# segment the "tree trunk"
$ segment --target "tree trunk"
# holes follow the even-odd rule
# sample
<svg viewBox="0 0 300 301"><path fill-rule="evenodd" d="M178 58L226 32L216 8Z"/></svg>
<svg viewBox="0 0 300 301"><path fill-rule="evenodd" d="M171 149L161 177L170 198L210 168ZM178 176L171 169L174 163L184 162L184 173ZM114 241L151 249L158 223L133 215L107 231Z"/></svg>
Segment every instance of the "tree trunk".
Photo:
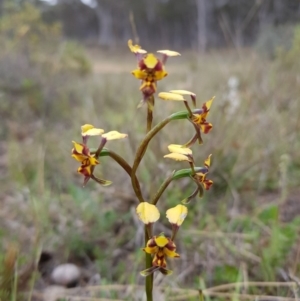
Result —
<svg viewBox="0 0 300 301"><path fill-rule="evenodd" d="M96 14L98 21L98 41L99 45L108 47L112 46L112 45L114 41L113 30L112 31L113 25L113 19L110 11L106 8L101 5L99 0L95 9Z"/></svg>
<svg viewBox="0 0 300 301"><path fill-rule="evenodd" d="M206 51L207 43L207 37L206 18L206 0L196 0L197 10L197 37L198 51L200 52L204 52Z"/></svg>

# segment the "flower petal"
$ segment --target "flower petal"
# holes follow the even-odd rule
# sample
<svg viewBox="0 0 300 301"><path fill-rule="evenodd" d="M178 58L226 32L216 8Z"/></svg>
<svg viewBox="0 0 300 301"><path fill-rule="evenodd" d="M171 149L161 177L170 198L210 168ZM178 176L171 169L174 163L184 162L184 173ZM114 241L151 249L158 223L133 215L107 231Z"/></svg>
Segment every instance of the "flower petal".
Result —
<svg viewBox="0 0 300 301"><path fill-rule="evenodd" d="M102 129L96 128L92 125L90 124L86 124L82 126L81 127L81 132L82 136L93 136L100 135L104 133L104 130Z"/></svg>
<svg viewBox="0 0 300 301"><path fill-rule="evenodd" d="M196 106L196 94L190 91L184 90L172 90L169 92L178 94L183 95L190 95L192 100L193 105Z"/></svg>
<svg viewBox="0 0 300 301"><path fill-rule="evenodd" d="M167 275L171 275L173 272L174 271L161 267L160 266L159 270L162 274L166 276Z"/></svg>
<svg viewBox="0 0 300 301"><path fill-rule="evenodd" d="M156 66L159 62L159 61L154 54L150 53L148 54L147 54L143 60L144 65L149 69L152 69L156 67Z"/></svg>
<svg viewBox="0 0 300 301"><path fill-rule="evenodd" d="M161 53L168 56L168 57L177 56L181 56L181 54L175 51L169 50L158 50L157 53Z"/></svg>
<svg viewBox="0 0 300 301"><path fill-rule="evenodd" d="M126 138L129 135L121 133L120 133L117 131L112 131L108 132L102 135L102 137L107 139L108 141L111 140Z"/></svg>
<svg viewBox="0 0 300 301"><path fill-rule="evenodd" d="M162 92L158 94L159 97L164 100L179 101L185 101L185 100L182 95L168 92Z"/></svg>
<svg viewBox="0 0 300 301"><path fill-rule="evenodd" d="M201 129L205 135L206 134L210 132L210 131L213 127L213 125L211 123L205 122L201 124L200 125Z"/></svg>
<svg viewBox="0 0 300 301"><path fill-rule="evenodd" d="M169 257L174 258L178 258L181 256L173 250L171 250L166 247L164 247L164 254Z"/></svg>
<svg viewBox="0 0 300 301"><path fill-rule="evenodd" d="M140 272L141 275L145 277L146 277L152 274L156 271L163 269L164 268L162 268L158 266L153 266ZM168 273L164 274L167 275L167 274ZM165 268L164 270L166 270ZM169 271L168 269L167 271Z"/></svg>
<svg viewBox="0 0 300 301"><path fill-rule="evenodd" d="M162 70L160 71L156 71L154 75L155 80L157 81L162 79L168 75L168 73L166 71Z"/></svg>
<svg viewBox="0 0 300 301"><path fill-rule="evenodd" d="M87 156L81 154L73 153L72 156L74 159L80 162L84 161L87 157Z"/></svg>
<svg viewBox="0 0 300 301"><path fill-rule="evenodd" d="M213 185L213 181L208 179L206 179L203 181L203 185L206 190L209 190L212 185Z"/></svg>
<svg viewBox="0 0 300 301"><path fill-rule="evenodd" d="M95 157L91 156L88 158L88 161L86 165L98 165L99 163L99 162Z"/></svg>
<svg viewBox="0 0 300 301"><path fill-rule="evenodd" d="M76 142L74 141L71 142L74 144L74 149L72 151L74 154L74 150L77 154L82 154L84 149L84 145Z"/></svg>
<svg viewBox="0 0 300 301"><path fill-rule="evenodd" d="M211 153L205 161L204 160L204 164L208 169L210 166L211 162L211 158L212 154Z"/></svg>
<svg viewBox="0 0 300 301"><path fill-rule="evenodd" d="M143 247L143 251L149 254L153 254L157 253L158 249L158 247L156 246L150 247L147 245L144 249Z"/></svg>
<svg viewBox="0 0 300 301"><path fill-rule="evenodd" d="M84 144L78 143L74 141L71 142L74 144L74 148L72 150L72 154L79 155L79 154L88 157L90 156L90 152L88 147Z"/></svg>
<svg viewBox="0 0 300 301"><path fill-rule="evenodd" d="M187 207L183 205L180 204L176 206L167 210L166 213L166 215L168 219L171 224L175 224L178 226L180 226L183 222L187 215L188 211Z"/></svg>
<svg viewBox="0 0 300 301"><path fill-rule="evenodd" d="M160 234L160 235L155 237L154 239L157 246L161 248L165 247L169 242L169 239L165 237L165 235L164 234Z"/></svg>
<svg viewBox="0 0 300 301"><path fill-rule="evenodd" d="M184 95L196 96L196 94L190 91L184 90L170 90L169 92L177 94Z"/></svg>
<svg viewBox="0 0 300 301"><path fill-rule="evenodd" d="M213 97L209 100L206 102L204 102L206 103L202 106L205 107L206 110L210 110L210 108L214 99L215 99L215 96Z"/></svg>
<svg viewBox="0 0 300 301"><path fill-rule="evenodd" d="M186 155L178 153L172 153L165 155L164 158L168 158L178 161L184 161L193 162L192 158Z"/></svg>
<svg viewBox="0 0 300 301"><path fill-rule="evenodd" d="M153 223L157 221L159 219L160 215L159 211L156 206L147 202L141 202L138 206L137 205L136 212L140 220L145 224Z"/></svg>
<svg viewBox="0 0 300 301"><path fill-rule="evenodd" d="M171 153L175 153L187 155L192 155L192 150L188 148L181 145L174 144L170 144L168 147L168 148Z"/></svg>
<svg viewBox="0 0 300 301"><path fill-rule="evenodd" d="M143 49L140 48L142 47L136 44L137 45L133 45L133 43L131 39L129 40L128 41L128 47L130 48L131 52L135 53L139 53L143 54L148 52L147 51Z"/></svg>
<svg viewBox="0 0 300 301"><path fill-rule="evenodd" d="M112 184L112 181L102 179L97 177L93 175L92 178L94 180L101 185L105 187L106 186L108 186Z"/></svg>
<svg viewBox="0 0 300 301"><path fill-rule="evenodd" d="M92 173L92 169L91 167L93 166L89 165L83 166L84 165L80 166L77 170L77 172L82 174L86 177L90 177Z"/></svg>
<svg viewBox="0 0 300 301"><path fill-rule="evenodd" d="M147 77L147 73L143 70L136 69L131 72L134 76L135 77L138 79L145 80Z"/></svg>

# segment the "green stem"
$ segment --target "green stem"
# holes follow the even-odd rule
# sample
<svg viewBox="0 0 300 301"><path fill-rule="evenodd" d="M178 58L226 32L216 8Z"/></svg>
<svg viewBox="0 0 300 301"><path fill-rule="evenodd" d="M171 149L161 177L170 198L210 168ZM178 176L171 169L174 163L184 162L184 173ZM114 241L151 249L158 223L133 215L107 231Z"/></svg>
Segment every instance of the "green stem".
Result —
<svg viewBox="0 0 300 301"><path fill-rule="evenodd" d="M153 96L151 97L147 100L147 133L151 130L152 126L153 116L154 102L154 98Z"/></svg>
<svg viewBox="0 0 300 301"><path fill-rule="evenodd" d="M120 156L114 152L108 149L105 148L101 150L100 156L108 156L115 160L127 173L131 178L132 175L132 169L128 163ZM139 182L135 175L134 175L136 186L135 193L140 202L142 202L144 201L141 190Z"/></svg>
<svg viewBox="0 0 300 301"><path fill-rule="evenodd" d="M174 113L168 117L172 120L189 119L190 113L187 111L179 111L175 113ZM203 113L203 109L195 109L191 111L193 112L191 113L195 114L199 114Z"/></svg>
<svg viewBox="0 0 300 301"><path fill-rule="evenodd" d="M137 195L138 184L136 180L136 172L139 165L144 155L148 145L152 138L166 125L171 121L171 116L169 116L161 122L159 123L148 132L142 141L136 153L132 169L131 176L132 184L133 188Z"/></svg>
<svg viewBox="0 0 300 301"><path fill-rule="evenodd" d="M193 145L196 141L198 137L196 133L190 140L183 145L183 147L187 147L188 148Z"/></svg>
<svg viewBox="0 0 300 301"><path fill-rule="evenodd" d="M138 185L136 176L136 172L141 161L146 151L148 145L152 138L166 125L171 121L174 120L188 119L188 118L190 114L188 111L179 111L169 116L165 119L159 123L148 132L142 141L137 151L135 156L131 174L132 184L134 190L137 196L138 190ZM196 109L191 112L195 113L198 113L202 111L202 109ZM139 200L141 201L140 197Z"/></svg>
<svg viewBox="0 0 300 301"><path fill-rule="evenodd" d="M192 172L191 174L192 176L195 175L196 171L195 173L194 162L189 162Z"/></svg>
<svg viewBox="0 0 300 301"><path fill-rule="evenodd" d="M172 182L174 173L176 172L174 170L173 173L168 177L167 177L161 185L160 187L154 196L151 202L152 204L156 205L161 196L170 183Z"/></svg>
<svg viewBox="0 0 300 301"><path fill-rule="evenodd" d="M189 106L187 101L184 101L184 104L187 109L189 113L189 117L191 118L193 114Z"/></svg>
<svg viewBox="0 0 300 301"><path fill-rule="evenodd" d="M104 147L107 141L107 140L106 138L102 138L99 146L95 154L95 156L97 159L100 155L101 151Z"/></svg>
<svg viewBox="0 0 300 301"><path fill-rule="evenodd" d="M145 280L145 288L147 299L147 301L153 301L153 297L152 293L153 287L153 272L152 274L146 277ZM152 258L151 254L145 253L145 259L146 269L150 268L152 265ZM150 238L148 234L147 227L147 225L145 225L145 246L146 246L148 241Z"/></svg>
<svg viewBox="0 0 300 301"><path fill-rule="evenodd" d="M147 123L147 133L137 150L131 172L131 176L132 186L137 196L139 195L139 183L136 176L136 172L141 161L146 151L148 145L152 138L165 126L171 121L174 120L186 119L189 117L190 113L186 111L182 111L171 115L159 123L151 129L152 125L152 120L153 116L148 104ZM147 299L147 301L153 301L153 297L152 293L153 287L153 274L152 274L145 278L145 288ZM161 186L154 198L154 202L156 203L161 195L170 183L172 179L168 178ZM146 270L152 266L152 258L151 254L145 253L145 258ZM150 238L145 224L145 246ZM144 201L142 196L139 200L140 202Z"/></svg>

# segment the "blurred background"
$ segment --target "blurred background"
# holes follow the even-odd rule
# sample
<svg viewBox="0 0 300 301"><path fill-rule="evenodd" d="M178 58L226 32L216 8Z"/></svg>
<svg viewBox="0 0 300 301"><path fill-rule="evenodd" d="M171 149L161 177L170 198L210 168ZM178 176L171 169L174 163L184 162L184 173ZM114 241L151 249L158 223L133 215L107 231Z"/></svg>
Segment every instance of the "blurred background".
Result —
<svg viewBox="0 0 300 301"><path fill-rule="evenodd" d="M135 215L136 200L128 177L118 165L107 157L103 158L95 173L114 182L110 187L102 187L92 182L82 189L83 178L76 172L78 165L71 157L72 140L81 141L80 126L88 122L107 131L117 130L128 134L128 139L109 142L108 147L121 155L131 164L146 127L146 109L137 107L141 97L139 83L130 73L136 66L136 60L126 45L129 38L150 52L162 49L178 50L182 55L168 60L166 67L169 76L158 83L158 92L184 88L196 92L198 107L216 95L208 120L214 126L212 131L203 137L205 144L193 147L197 165L201 166L208 155L213 154L209 177L215 183L202 199L195 199L189 206L189 215L181 228L176 241L181 258L168 263L175 273L167 278L157 274L154 283L175 288L202 288L230 282L247 281L290 281L299 275L300 177L300 2L296 0L86 0L0 0L0 254L0 290L3 300L25 299L42 300L38 295L53 283L52 272L62 263L71 263L80 269L80 277L74 282L83 286L94 284L125 284L144 283L138 272L143 269L143 230ZM163 159L169 143L182 144L193 135L194 129L187 120L170 123L152 142L138 172L144 196L150 198L165 178L174 170L185 168L184 164ZM160 201L161 220L156 224L155 232L170 234L170 226L165 217L165 210L177 204L194 190L193 182L183 179L171 184ZM185 108L179 103L169 103L156 99L154 114L155 124L169 115ZM269 288L267 293L280 296L294 296L289 289L280 290ZM100 141L94 137L89 140L90 147L96 147ZM16 271L8 268L7 262L17 263ZM259 288L248 288L249 293L262 293ZM103 296L114 298L113 293L106 291Z"/></svg>

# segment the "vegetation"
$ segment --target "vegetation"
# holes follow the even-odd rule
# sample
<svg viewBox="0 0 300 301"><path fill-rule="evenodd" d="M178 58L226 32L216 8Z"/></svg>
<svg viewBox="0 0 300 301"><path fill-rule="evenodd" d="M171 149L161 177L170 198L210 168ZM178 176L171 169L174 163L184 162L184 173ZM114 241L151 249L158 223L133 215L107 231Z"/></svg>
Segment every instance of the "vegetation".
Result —
<svg viewBox="0 0 300 301"><path fill-rule="evenodd" d="M75 262L91 273L98 271L101 276L101 286L95 297L133 300L132 295L120 288L142 283L142 278L137 276L144 259L140 250L142 235L134 233L132 223L137 224L134 211L136 200L128 177L120 171L119 166L103 158L100 173L114 182L107 189L91 183L88 189L82 187L82 179L76 172L76 165L70 155L74 133L78 133L76 140L80 139L79 125L89 123L105 128L119 128L130 135L128 141L117 145L115 150L132 163L134 150L139 145L144 133L145 108L136 109L140 95L137 82L130 74L134 62L125 45L115 55L105 50L85 49L63 39L58 25L44 24L38 11L33 6L26 6L24 11L12 11L10 17L1 21L0 78L0 116L1 120L0 137L0 223L1 299L6 300L39 300L39 290L49 284L47 274L38 273L41 255L50 254L59 262ZM158 292L170 300L198 300L198 288L203 289L203 294L225 298L225 292L236 297L237 293L245 294L268 295L295 298L299 271L299 192L300 160L298 155L300 144L299 130L300 96L298 50L300 46L299 31L296 27L291 48L278 50L272 60L261 57L253 50L219 50L200 55L192 52L187 52L167 67L172 76L158 83L158 92L185 87L197 94L198 102L202 104L212 95L216 96L210 115L210 121L214 126L209 138L203 135L204 143L199 154L194 154L195 160L200 161L213 150L212 164L209 175L214 182L212 189L190 206L189 213L177 237L183 243L176 246L182 258L171 263L174 274L167 277L154 279L159 285L170 290ZM166 175L166 162L156 163L165 154L168 142L181 143L181 138L189 140L191 125L178 122L170 125L150 143L148 155L142 163L138 173L142 183L152 182L150 187L142 187L145 195L151 197ZM193 187L190 181L176 181L170 185L159 206L162 212L178 203ZM154 112L158 120L177 111L175 104L170 103ZM156 222L156 230L163 233L167 226L163 220ZM213 286L234 283L221 291ZM265 282L246 285L237 283L250 281ZM86 292L96 294L87 285ZM14 272L6 269L14 265ZM74 291L66 291L65 295L71 295ZM174 162L173 168L178 169L178 163ZM138 297L139 287L133 293Z"/></svg>

